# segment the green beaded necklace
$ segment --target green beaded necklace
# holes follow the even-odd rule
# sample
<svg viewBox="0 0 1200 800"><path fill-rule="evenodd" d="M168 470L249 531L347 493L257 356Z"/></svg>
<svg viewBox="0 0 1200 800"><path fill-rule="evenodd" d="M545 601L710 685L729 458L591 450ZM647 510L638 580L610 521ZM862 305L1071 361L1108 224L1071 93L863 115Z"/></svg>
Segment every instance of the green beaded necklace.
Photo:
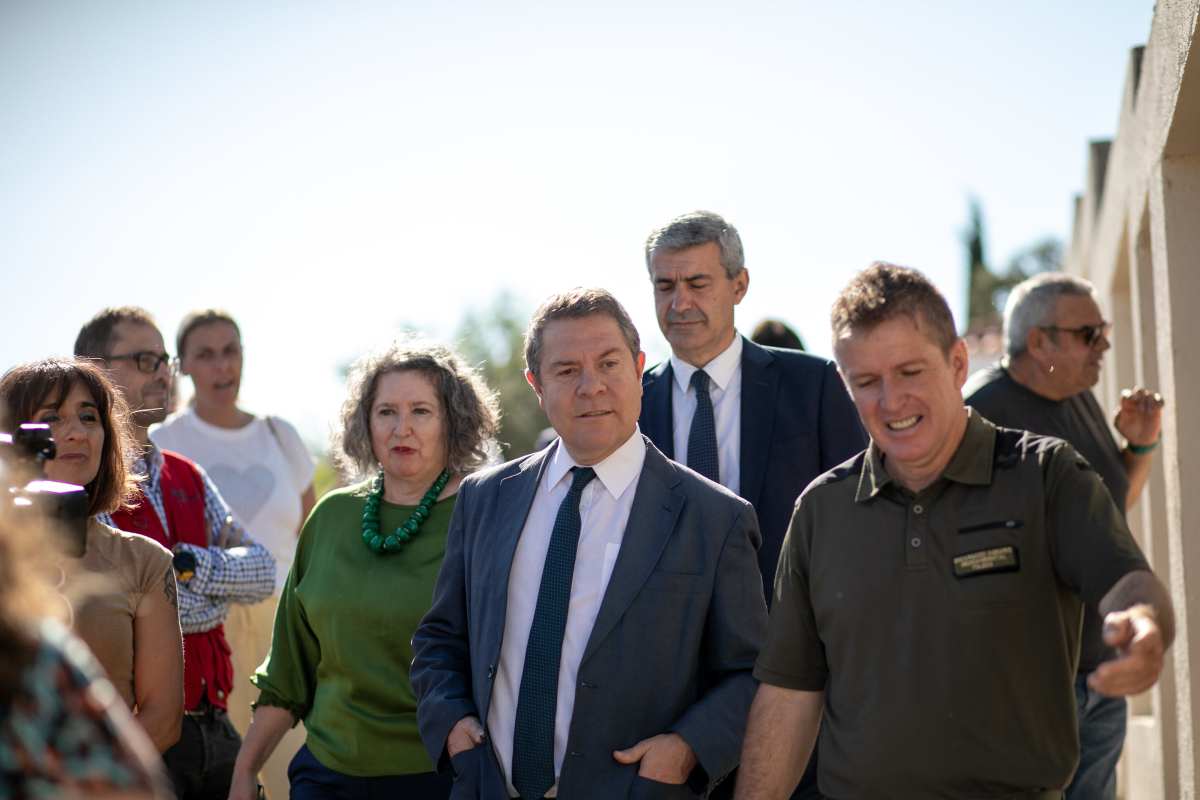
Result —
<svg viewBox="0 0 1200 800"><path fill-rule="evenodd" d="M384 473L380 469L365 503L362 515L362 539L368 548L380 555L399 552L419 530L430 515L431 508L450 479L450 471L443 470L406 521L393 532L384 537L380 529L380 506L384 490Z"/></svg>

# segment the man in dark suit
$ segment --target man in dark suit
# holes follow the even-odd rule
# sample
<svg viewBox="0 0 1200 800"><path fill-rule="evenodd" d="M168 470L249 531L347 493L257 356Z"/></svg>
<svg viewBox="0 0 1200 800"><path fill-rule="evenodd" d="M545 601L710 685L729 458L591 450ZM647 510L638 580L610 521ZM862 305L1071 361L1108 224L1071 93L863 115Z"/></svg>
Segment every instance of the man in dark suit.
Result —
<svg viewBox="0 0 1200 800"><path fill-rule="evenodd" d="M527 377L560 439L542 452L469 476L461 485L431 609L414 635L413 686L417 693L420 733L438 769L454 769L454 798L682 798L702 796L735 767L754 684L750 673L767 625L755 554L760 538L754 511L745 501L666 458L637 431L644 360L636 330L623 308L604 290L574 290L549 299L535 314L526 336Z"/></svg>
<svg viewBox="0 0 1200 800"><path fill-rule="evenodd" d="M645 373L641 429L662 452L728 488L755 506L764 539L758 555L765 595L770 600L778 557L797 497L813 479L861 451L867 445L858 417L833 362L800 352L759 346L739 335L734 326L734 310L748 291L749 276L738 231L717 214L699 210L679 217L649 235L645 248L646 263L654 286L657 319L673 356Z"/></svg>

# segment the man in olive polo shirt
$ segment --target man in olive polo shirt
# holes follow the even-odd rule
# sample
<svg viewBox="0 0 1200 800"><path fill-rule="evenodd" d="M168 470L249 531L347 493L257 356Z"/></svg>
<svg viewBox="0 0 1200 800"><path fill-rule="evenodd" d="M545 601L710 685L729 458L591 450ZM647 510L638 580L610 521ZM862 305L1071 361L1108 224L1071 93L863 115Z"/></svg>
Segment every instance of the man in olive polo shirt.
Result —
<svg viewBox="0 0 1200 800"><path fill-rule="evenodd" d="M786 797L800 774L821 723L819 790L827 797L1059 798L1079 759L1073 685L1083 601L1096 604L1105 615L1105 638L1121 655L1092 673L1092 687L1110 696L1143 692L1157 680L1174 627L1170 600L1148 567L1099 477L1064 441L996 427L963 406L960 392L968 371L967 353L943 296L917 271L877 263L857 276L836 300L832 317L836 359L872 442L869 449L814 481L797 505L777 570L768 641L754 671L761 684L750 714L736 796L741 800Z"/></svg>

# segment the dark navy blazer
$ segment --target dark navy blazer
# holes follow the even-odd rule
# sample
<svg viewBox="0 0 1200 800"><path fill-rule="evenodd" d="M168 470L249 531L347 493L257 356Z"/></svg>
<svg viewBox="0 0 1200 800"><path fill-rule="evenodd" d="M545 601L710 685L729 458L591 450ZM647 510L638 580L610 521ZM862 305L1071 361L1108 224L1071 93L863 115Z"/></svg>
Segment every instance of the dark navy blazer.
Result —
<svg viewBox="0 0 1200 800"><path fill-rule="evenodd" d="M768 604L772 596L776 565L797 497L813 479L862 451L867 444L858 416L833 362L809 354L787 349L764 347L743 338L740 431L740 495L755 507L764 540L758 557ZM666 456L674 458L672 399L673 372L669 359L648 370L643 377L643 398L640 428Z"/></svg>
<svg viewBox="0 0 1200 800"><path fill-rule="evenodd" d="M760 540L753 508L730 492L670 460L648 443L623 541L580 665L566 755L559 778L558 796L570 800L640 800L702 797L738 763L747 714L756 688L751 671L766 635L767 615L754 556ZM466 714L480 717L485 726L504 633L510 571L515 550L544 468L557 443L543 451L467 477L460 488L431 608L413 637L412 683L418 698L418 729L432 759L445 770L445 741L454 724ZM694 750L699 766L687 785L669 786L638 777L638 766L615 763L611 753L668 730L680 734ZM506 800L508 792L494 751L488 742L455 756L452 763L456 778L451 797Z"/></svg>

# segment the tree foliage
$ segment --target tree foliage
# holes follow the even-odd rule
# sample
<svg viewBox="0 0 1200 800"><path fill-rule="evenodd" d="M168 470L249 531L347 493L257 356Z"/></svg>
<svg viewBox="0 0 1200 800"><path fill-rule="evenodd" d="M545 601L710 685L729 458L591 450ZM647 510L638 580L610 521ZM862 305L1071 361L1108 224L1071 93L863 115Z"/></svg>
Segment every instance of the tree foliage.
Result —
<svg viewBox="0 0 1200 800"><path fill-rule="evenodd" d="M478 367L490 387L498 393L502 414L499 438L504 458L513 458L533 451L538 435L549 424L524 376L524 331L529 315L508 292L500 294L487 309L467 311L456 333L459 351L469 362Z"/></svg>
<svg viewBox="0 0 1200 800"><path fill-rule="evenodd" d="M968 331L978 333L990 328L999 328L1005 303L1012 288L1034 274L1060 269L1062 261L1062 245L1055 237L1046 237L1039 240L1017 252L1011 259L1003 272L995 271L989 266L986 255L985 232L982 208L976 197L969 200L969 223L963 237L966 254L968 277Z"/></svg>

